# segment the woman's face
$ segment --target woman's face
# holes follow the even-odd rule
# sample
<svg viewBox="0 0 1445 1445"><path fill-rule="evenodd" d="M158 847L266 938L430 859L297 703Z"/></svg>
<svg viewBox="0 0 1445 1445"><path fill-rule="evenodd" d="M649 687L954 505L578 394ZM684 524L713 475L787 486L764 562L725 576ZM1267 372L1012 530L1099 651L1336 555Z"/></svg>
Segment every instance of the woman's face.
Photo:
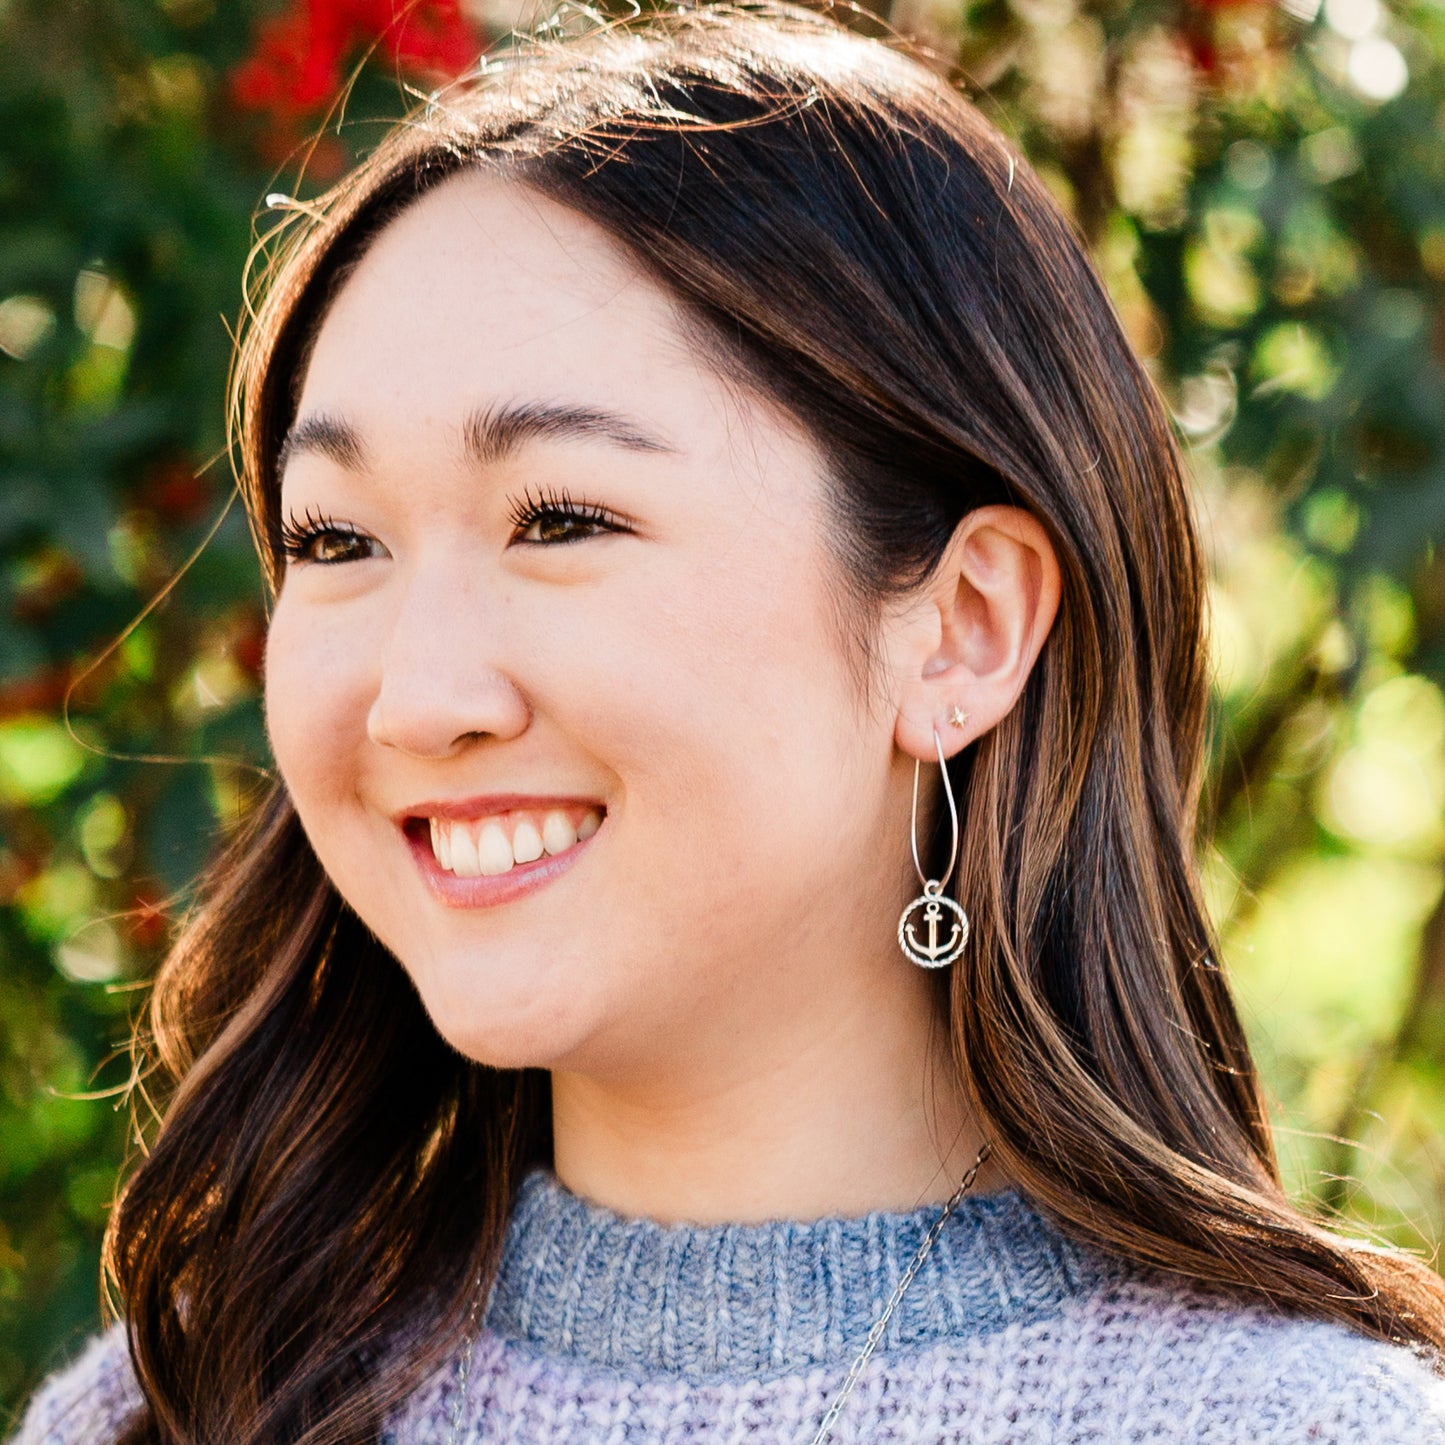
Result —
<svg viewBox="0 0 1445 1445"><path fill-rule="evenodd" d="M266 654L266 713L275 758L317 855L344 898L407 970L439 1031L460 1051L484 1062L614 1073L698 1068L780 1042L857 970L904 968L891 937L908 885L906 829L912 764L893 749L893 718L858 699L830 601L820 455L781 411L721 381L690 342L667 296L594 224L516 183L473 173L443 183L386 227L342 289L319 332L284 460L280 510L300 534L275 607Z"/></svg>

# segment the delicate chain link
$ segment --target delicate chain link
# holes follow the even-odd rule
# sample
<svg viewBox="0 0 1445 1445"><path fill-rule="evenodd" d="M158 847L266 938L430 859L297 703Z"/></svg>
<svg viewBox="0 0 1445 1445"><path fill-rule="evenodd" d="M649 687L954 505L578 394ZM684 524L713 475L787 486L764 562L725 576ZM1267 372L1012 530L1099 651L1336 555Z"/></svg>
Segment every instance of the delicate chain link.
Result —
<svg viewBox="0 0 1445 1445"><path fill-rule="evenodd" d="M869 1360L881 1341L892 1316L946 1224L964 1195L973 1184L981 1167L992 1151L991 1141L985 1141L975 1160L927 1233L919 1250L901 1277L882 1314L870 1330L862 1350L852 1365L838 1393L833 1400L809 1445L821 1445L831 1434L833 1428Z"/></svg>
<svg viewBox="0 0 1445 1445"><path fill-rule="evenodd" d="M883 1337L894 1313L960 1201L973 1184L982 1166L992 1151L991 1141L986 1141L959 1185L929 1229L918 1251L902 1275L883 1312L871 1328L862 1350L851 1366L838 1393L833 1400L809 1445L820 1445L826 1441L867 1364ZM458 1445L476 1338L475 1325L481 1302L482 1276L479 1271L469 1320L464 1354L458 1366L458 1388L453 1407L448 1445Z"/></svg>
<svg viewBox="0 0 1445 1445"><path fill-rule="evenodd" d="M470 1372L476 1340L476 1323L481 1303L484 1271L479 1270L474 1286L473 1299L468 1321L465 1352L458 1366L458 1390L454 1401L450 1425L449 1445L458 1445L462 1418L468 1389Z"/></svg>

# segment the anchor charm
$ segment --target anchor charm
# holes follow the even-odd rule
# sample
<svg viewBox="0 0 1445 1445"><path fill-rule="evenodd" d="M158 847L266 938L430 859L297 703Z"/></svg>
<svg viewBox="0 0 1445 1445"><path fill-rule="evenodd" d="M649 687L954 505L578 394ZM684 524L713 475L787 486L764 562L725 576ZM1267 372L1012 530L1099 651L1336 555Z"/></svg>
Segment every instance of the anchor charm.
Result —
<svg viewBox="0 0 1445 1445"><path fill-rule="evenodd" d="M910 960L921 967L936 968L951 964L961 953L969 935L969 923L964 910L951 898L943 894L941 881L929 880L924 883L923 894L908 905L900 919L898 935L900 948ZM928 941L922 943L918 938L912 917L921 908ZM950 931L945 939L940 939L940 927L945 907L954 915L949 921Z"/></svg>
<svg viewBox="0 0 1445 1445"><path fill-rule="evenodd" d="M961 954L969 935L969 921L962 907L944 892L958 859L959 841L959 820L941 737L934 726L933 734L950 821L950 848L947 868L939 879L929 879L920 860L918 837L918 804L920 759L915 759L910 836L913 864L922 888L922 894L907 905L899 919L898 940L901 951L913 963L921 967L935 969L950 964ZM920 942L913 919L920 907L927 936L927 942ZM946 939L939 939L945 908L952 914ZM955 704L953 721L957 726L965 716Z"/></svg>

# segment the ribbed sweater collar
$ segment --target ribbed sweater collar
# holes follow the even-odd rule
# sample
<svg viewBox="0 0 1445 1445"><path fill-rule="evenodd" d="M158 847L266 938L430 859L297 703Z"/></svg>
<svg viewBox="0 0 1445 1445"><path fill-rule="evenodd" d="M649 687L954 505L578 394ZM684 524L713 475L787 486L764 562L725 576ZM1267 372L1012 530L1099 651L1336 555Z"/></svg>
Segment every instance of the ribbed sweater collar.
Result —
<svg viewBox="0 0 1445 1445"><path fill-rule="evenodd" d="M491 1332L547 1355L646 1374L665 1373L688 1377L780 1374L857 1355L941 1207L812 1221L696 1226L625 1217L571 1193L546 1169L525 1177L517 1195L486 1322ZM963 1198L890 1321L881 1349L921 1347L944 1339L988 1333L1051 1311L1111 1267L1104 1258L1075 1245L1044 1220L1016 1191Z"/></svg>

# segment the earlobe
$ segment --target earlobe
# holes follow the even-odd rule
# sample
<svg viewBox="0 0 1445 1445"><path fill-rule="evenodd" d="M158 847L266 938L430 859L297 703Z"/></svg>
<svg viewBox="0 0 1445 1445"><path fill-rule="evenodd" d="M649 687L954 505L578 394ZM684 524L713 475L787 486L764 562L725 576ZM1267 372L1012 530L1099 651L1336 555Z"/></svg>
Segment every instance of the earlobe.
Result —
<svg viewBox="0 0 1445 1445"><path fill-rule="evenodd" d="M906 754L926 760L937 757L933 730L937 728L950 756L998 723L1018 701L1055 618L1061 595L1061 575L1054 547L1041 521L1022 508L998 505L975 509L960 521L930 584L920 597L920 625L907 635L913 651L905 660L894 740Z"/></svg>

